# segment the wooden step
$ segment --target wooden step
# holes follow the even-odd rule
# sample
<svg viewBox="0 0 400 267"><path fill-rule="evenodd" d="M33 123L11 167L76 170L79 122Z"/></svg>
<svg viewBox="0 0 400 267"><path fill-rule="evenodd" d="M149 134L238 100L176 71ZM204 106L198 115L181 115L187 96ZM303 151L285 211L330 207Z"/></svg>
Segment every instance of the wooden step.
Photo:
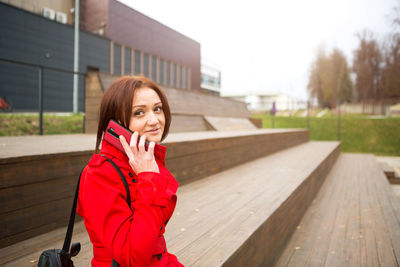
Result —
<svg viewBox="0 0 400 267"><path fill-rule="evenodd" d="M358 154L342 154L334 166L313 203L307 211L287 245L276 266L399 266L400 258L400 205L393 193L387 180L378 163L372 155Z"/></svg>
<svg viewBox="0 0 400 267"><path fill-rule="evenodd" d="M0 167L2 171L0 182L0 248L7 246L66 225L68 219L77 178L81 170L86 164L92 155L95 142L95 135L70 135L35 136L21 137L0 137L0 143L3 147L0 151ZM169 135L164 143L167 147L166 165L181 185L191 182L252 160L301 143L307 142L309 137L308 131L299 129L259 129L250 131L208 132L178 133Z"/></svg>
<svg viewBox="0 0 400 267"><path fill-rule="evenodd" d="M238 166L196 181L180 187L178 191L178 203L174 214L167 228L166 238L169 251L175 254L185 266L243 266L247 264L251 266L269 266L275 261L309 205L313 199L324 179L340 152L339 144L335 142L308 142ZM42 246L29 243L29 247L38 248L36 252L29 251L29 255L21 256L21 251L10 247L0 250L0 258L7 254L10 259L12 252L20 254L15 257L4 266L35 266L40 252L46 248L61 247L60 231L53 242L42 242ZM83 245L82 251L74 260L76 266L89 266L92 255L91 246L81 224L78 224L78 228L72 242L80 241Z"/></svg>
<svg viewBox="0 0 400 267"><path fill-rule="evenodd" d="M384 173L391 184L400 184L400 171L398 167L393 167L386 162L382 162L382 160L379 164Z"/></svg>
<svg viewBox="0 0 400 267"><path fill-rule="evenodd" d="M208 116L204 116L204 118L215 130L220 131L244 130L252 130L257 129L255 125L247 118L222 117Z"/></svg>
<svg viewBox="0 0 400 267"><path fill-rule="evenodd" d="M187 266L217 266L221 265L232 266L269 266L273 263L308 206L311 202L338 155L340 150L338 142L309 142L242 165L237 167L187 185L180 190L178 203L175 214L168 229L166 237L169 248Z"/></svg>
<svg viewBox="0 0 400 267"><path fill-rule="evenodd" d="M387 163L385 162L379 162L379 164L384 173L388 179L394 178L395 177L395 173L394 168Z"/></svg>

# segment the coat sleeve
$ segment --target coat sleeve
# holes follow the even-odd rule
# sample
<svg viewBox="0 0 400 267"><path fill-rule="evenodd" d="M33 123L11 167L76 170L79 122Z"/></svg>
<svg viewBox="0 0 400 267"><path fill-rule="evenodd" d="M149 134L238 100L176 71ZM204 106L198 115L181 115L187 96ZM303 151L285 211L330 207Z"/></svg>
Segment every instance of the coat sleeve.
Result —
<svg viewBox="0 0 400 267"><path fill-rule="evenodd" d="M144 266L149 265L155 248L160 229L164 222L164 216L163 212L165 199L166 181L160 174L151 172L139 173L135 191L131 192L132 197L132 211L126 203L126 194L119 177L117 173L111 175L113 171L107 168L107 170L101 170L104 168L93 168L87 172L82 195L80 201L82 205L84 216L91 226L92 230L103 245L113 258L123 266Z"/></svg>

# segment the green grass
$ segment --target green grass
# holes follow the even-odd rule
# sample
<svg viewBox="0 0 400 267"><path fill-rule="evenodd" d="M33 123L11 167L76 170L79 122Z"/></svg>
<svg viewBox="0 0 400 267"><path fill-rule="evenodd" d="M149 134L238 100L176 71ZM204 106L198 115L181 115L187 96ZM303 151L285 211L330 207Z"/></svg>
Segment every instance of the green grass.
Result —
<svg viewBox="0 0 400 267"><path fill-rule="evenodd" d="M371 153L378 155L395 156L400 156L400 118L385 118L373 119L360 115L341 115L341 148L343 152L348 152ZM329 115L321 118L310 117L310 140L338 140L337 116L333 115ZM275 119L275 128L307 128L307 118L301 117L281 117L277 116ZM261 118L263 121L263 128L272 128L272 120L270 115L254 114L253 118Z"/></svg>
<svg viewBox="0 0 400 267"><path fill-rule="evenodd" d="M37 135L39 132L39 117L37 114L33 115L17 114L0 114L0 136L9 136L32 135ZM62 115L48 114L43 114L43 130L44 134L64 134L83 133L83 114Z"/></svg>
<svg viewBox="0 0 400 267"><path fill-rule="evenodd" d="M377 155L396 156L400 156L400 118L391 118L373 119L360 115L343 115L341 118L341 147L343 152L351 152L372 153ZM0 114L0 136L37 135L39 131L38 115L10 114ZM44 134L70 134L83 132L83 114L75 114L62 116L51 114L44 114L43 126L44 130ZM310 140L338 140L337 121L337 117L330 114L320 118L310 117ZM293 116L287 117L275 116L275 128L307 128L307 118ZM263 119L263 128L272 128L271 115L258 114L254 114L253 117Z"/></svg>

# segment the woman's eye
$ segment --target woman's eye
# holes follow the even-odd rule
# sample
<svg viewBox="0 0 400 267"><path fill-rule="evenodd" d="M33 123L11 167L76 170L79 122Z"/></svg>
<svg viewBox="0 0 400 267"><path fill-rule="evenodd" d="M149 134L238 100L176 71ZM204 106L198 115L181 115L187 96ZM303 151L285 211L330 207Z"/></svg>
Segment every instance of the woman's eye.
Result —
<svg viewBox="0 0 400 267"><path fill-rule="evenodd" d="M157 107L153 110L156 112L162 111L162 107L160 106Z"/></svg>
<svg viewBox="0 0 400 267"><path fill-rule="evenodd" d="M133 114L136 116L139 116L144 114L145 113L141 110L137 111Z"/></svg>

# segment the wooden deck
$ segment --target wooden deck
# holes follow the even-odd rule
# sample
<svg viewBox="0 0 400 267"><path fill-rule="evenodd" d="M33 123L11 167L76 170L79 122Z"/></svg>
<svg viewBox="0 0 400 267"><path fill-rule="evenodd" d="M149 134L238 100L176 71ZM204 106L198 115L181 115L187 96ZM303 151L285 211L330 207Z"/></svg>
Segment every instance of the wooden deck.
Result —
<svg viewBox="0 0 400 267"><path fill-rule="evenodd" d="M277 266L399 266L400 260L400 212L399 203L391 190L390 186L378 163L372 155L348 154L342 154L332 170L313 203L307 211L279 260Z"/></svg>
<svg viewBox="0 0 400 267"><path fill-rule="evenodd" d="M92 155L95 142L95 135L71 135L32 136L24 137L1 137L0 166L2 171L0 183L0 248L5 247L63 226L68 220L77 177ZM181 185L185 184L252 160L301 143L307 142L309 134L307 130L296 129L259 130L246 131L178 133L169 135L165 142L167 148L166 164Z"/></svg>
<svg viewBox="0 0 400 267"><path fill-rule="evenodd" d="M184 266L244 266L246 262L251 266L267 266L276 261L286 242L300 221L302 216L316 194L339 154L339 144L335 142L308 142L238 166L182 186L178 191L178 203L174 214L167 228L166 236L169 252L176 254ZM36 266L39 253L46 248L61 247L64 231L60 229L51 233L15 244L0 250L0 265L11 266ZM73 239L82 243L82 251L75 259L76 266L89 266L92 255L91 246L82 223L78 223Z"/></svg>

